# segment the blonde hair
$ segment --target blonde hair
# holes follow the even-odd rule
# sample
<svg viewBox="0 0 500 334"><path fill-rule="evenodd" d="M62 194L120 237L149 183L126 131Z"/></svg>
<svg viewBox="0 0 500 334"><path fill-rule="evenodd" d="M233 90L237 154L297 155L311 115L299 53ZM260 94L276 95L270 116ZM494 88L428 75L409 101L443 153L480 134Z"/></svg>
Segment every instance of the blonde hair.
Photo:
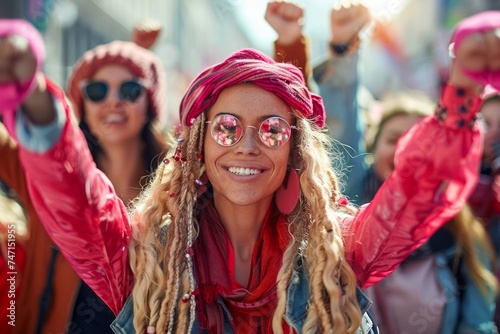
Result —
<svg viewBox="0 0 500 334"><path fill-rule="evenodd" d="M195 299L191 297L183 302L183 296L195 288L192 264L188 250L197 236L198 226L196 213L203 209L198 202L196 182L205 171L199 155L203 152L205 125L205 113L195 119L192 126L183 126L177 148L170 151L167 156L170 162L159 167L152 182L135 205L137 210L132 214L133 228L133 237L130 247L130 262L136 280L132 292L134 308L134 326L137 332L143 332L147 326L154 326L157 333L189 333L195 318ZM293 132L293 140L292 159L300 170L300 181L302 192L299 204L287 218L292 239L283 256L283 264L277 276L277 305L273 318L273 332L281 333L287 297L287 291L298 256L303 254L303 264L309 274L310 294L308 314L303 327L303 332L355 333L361 323L361 313L356 297L356 276L345 260L342 233L336 218L339 210L355 213L353 207L338 207L339 194L336 176L332 168L329 151L331 140L327 133L321 132L298 112L293 110L297 118L296 124L299 129ZM179 158L177 162L172 156Z"/></svg>
<svg viewBox="0 0 500 334"><path fill-rule="evenodd" d="M463 257L469 275L476 286L478 286L484 297L490 298L498 293L498 283L497 279L490 268L495 268L496 260L495 252L490 239L482 223L474 216L470 207L466 205L446 226L446 229L450 230L457 242L457 248L455 260L453 266L455 270L458 270L459 259ZM491 263L484 263L484 258L488 259Z"/></svg>

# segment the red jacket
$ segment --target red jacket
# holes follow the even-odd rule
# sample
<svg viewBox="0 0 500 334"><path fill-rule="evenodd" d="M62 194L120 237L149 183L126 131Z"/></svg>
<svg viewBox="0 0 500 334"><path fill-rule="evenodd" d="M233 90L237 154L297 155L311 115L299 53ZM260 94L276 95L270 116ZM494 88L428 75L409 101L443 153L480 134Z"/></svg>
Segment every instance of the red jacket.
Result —
<svg viewBox="0 0 500 334"><path fill-rule="evenodd" d="M21 260L25 253L26 260L23 272L18 273L17 281L23 285L17 288L16 294L17 298L15 316L15 327L10 326L7 328L15 334L35 333L40 314L40 301L46 286L51 259L53 243L43 227L29 197L25 175L19 157L19 147L13 139L9 137L5 129L0 129L0 155L1 159L0 168L0 178L15 191L27 213L28 219L28 239L23 244L19 244L16 253L16 261ZM73 306L80 283L80 279L65 258L60 253L54 264L51 302L40 332L45 334L54 333L64 333L71 323ZM8 272L0 265L0 303L10 303L7 292L9 288L7 278L3 276ZM0 324L0 333L9 333L6 328L8 320L7 316L9 312L6 307L2 306L0 312L1 319Z"/></svg>
<svg viewBox="0 0 500 334"><path fill-rule="evenodd" d="M471 120L477 111L477 103L473 103L474 110L463 110L463 99L451 96L442 104L448 110L443 122L433 116L425 118L400 139L396 157L396 170L379 191L372 202L360 208L356 216L339 215L338 220L343 228L347 259L355 271L360 287L366 288L388 275L414 250L426 241L434 232L459 211L477 181L481 151L481 141L479 129ZM124 204L118 199L111 183L101 171L97 169L88 150L84 137L74 122L67 121L60 139L51 150L40 155L22 148L20 154L28 179L32 200L48 232L83 280L118 314L130 293L134 281L128 258L128 248L131 236L131 227ZM61 90L49 82L48 87L57 100L64 100ZM69 108L65 105L67 120L71 119Z"/></svg>

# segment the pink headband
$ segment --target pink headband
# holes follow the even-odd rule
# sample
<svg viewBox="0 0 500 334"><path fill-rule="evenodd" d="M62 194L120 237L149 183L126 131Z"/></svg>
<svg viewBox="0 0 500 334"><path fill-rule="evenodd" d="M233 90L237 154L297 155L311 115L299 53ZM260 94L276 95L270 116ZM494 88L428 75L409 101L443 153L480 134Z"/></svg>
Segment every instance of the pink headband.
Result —
<svg viewBox="0 0 500 334"><path fill-rule="evenodd" d="M311 120L320 128L324 126L326 117L323 103L321 97L310 92L306 86L302 73L298 68L290 64L278 63L271 58L259 51L251 49L243 49L234 53L222 62L206 69L193 80L181 102L180 109L180 117L184 125L191 126L199 115L210 108L216 101L222 90L240 83L253 83L261 88L273 93L280 98L290 107L299 111L307 118Z"/></svg>
<svg viewBox="0 0 500 334"><path fill-rule="evenodd" d="M500 11L485 11L469 17L461 21L455 29L451 39L451 43L454 43L453 48L454 55L458 47L465 37L471 34L500 28ZM486 71L478 72L462 69L465 74L485 86L488 84L492 85L495 89L500 89L500 70L493 71Z"/></svg>
<svg viewBox="0 0 500 334"><path fill-rule="evenodd" d="M13 130L14 118L14 111L22 102L31 91L35 78L37 72L44 62L45 54L43 40L39 32L29 23L23 20L17 19L0 19L0 38L1 38L11 35L18 35L27 39L29 46L34 53L37 63L36 70L33 76L25 82L21 83L8 83L0 84L0 91L2 92L0 100L0 114L3 115L5 126L10 129L11 134L14 134Z"/></svg>

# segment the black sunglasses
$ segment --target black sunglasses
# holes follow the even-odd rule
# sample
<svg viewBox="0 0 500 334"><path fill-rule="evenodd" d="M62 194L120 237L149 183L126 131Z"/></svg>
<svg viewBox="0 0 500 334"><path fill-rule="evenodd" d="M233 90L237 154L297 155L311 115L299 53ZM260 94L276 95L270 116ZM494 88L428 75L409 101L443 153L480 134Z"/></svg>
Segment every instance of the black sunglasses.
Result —
<svg viewBox="0 0 500 334"><path fill-rule="evenodd" d="M107 96L110 89L108 83L104 81L91 81L83 84L82 89L83 94L84 98L89 100L93 102L102 102ZM142 84L137 81L132 80L122 82L119 88L119 97L121 101L135 102L142 94L145 90L145 88Z"/></svg>

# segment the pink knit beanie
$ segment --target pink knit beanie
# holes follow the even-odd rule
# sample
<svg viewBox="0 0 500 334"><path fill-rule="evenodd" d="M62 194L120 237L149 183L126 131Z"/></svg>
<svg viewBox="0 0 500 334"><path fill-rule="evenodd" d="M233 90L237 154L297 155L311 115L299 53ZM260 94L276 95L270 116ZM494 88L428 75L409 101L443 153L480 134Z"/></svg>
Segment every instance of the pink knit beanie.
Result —
<svg viewBox="0 0 500 334"><path fill-rule="evenodd" d="M134 42L116 41L106 44L97 47L84 53L80 60L75 64L71 75L68 82L68 94L74 105L74 112L78 119L82 119L83 103L83 98L81 88L81 83L90 78L102 67L106 65L121 65L125 67L135 76L144 82L150 107L156 120L160 114L165 112L166 103L165 98L166 94L165 87L166 86L164 71L160 60L153 52L138 45L147 45L139 40L134 40ZM158 36L157 30L149 33L143 31L140 35L141 38L151 38L152 33ZM135 32L134 37L139 36Z"/></svg>

